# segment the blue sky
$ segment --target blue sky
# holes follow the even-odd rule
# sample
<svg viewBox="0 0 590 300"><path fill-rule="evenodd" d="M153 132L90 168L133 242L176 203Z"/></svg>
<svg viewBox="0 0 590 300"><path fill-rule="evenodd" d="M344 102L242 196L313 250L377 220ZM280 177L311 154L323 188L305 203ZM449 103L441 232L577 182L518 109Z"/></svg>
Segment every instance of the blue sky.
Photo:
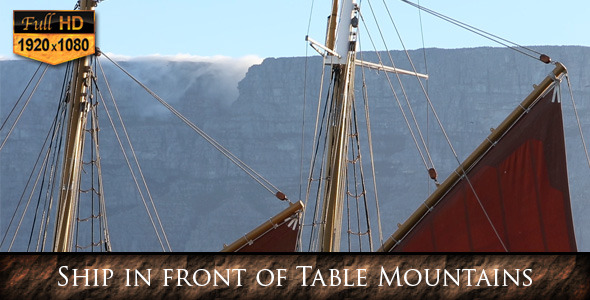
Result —
<svg viewBox="0 0 590 300"><path fill-rule="evenodd" d="M324 40L326 22L331 0L230 0L208 1L105 0L97 7L97 45L104 51L127 56L187 54L201 56L217 56L242 57L248 55L268 57L306 56L305 40L312 3L314 1L310 35L319 42ZM523 45L579 45L590 46L590 1L586 0L496 0L492 1L460 0L420 0L421 4L434 10ZM480 37L464 31L430 15L422 13L425 47L455 48L496 45ZM12 58L12 11L33 9L46 10L68 10L73 8L75 0L0 0L0 56ZM420 48L422 44L420 36L418 10L398 0L387 0L387 4L408 48L413 49ZM371 4L377 13L382 29L389 38L387 49L402 49L388 16L383 10L383 0L372 0ZM361 0L363 16L368 21L373 19L367 0ZM368 42L362 49L367 50L372 48ZM374 33L373 38L378 39L378 33ZM379 44L380 51L385 46Z"/></svg>

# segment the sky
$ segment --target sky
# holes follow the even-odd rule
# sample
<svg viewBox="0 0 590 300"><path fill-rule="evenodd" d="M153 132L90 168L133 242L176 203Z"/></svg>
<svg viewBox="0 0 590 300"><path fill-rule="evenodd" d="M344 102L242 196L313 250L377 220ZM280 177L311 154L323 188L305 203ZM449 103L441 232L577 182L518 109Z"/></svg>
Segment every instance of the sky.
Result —
<svg viewBox="0 0 590 300"><path fill-rule="evenodd" d="M104 52L127 56L141 56L157 54L174 56L179 54L208 57L217 56L235 57L256 56L261 58L303 56L315 54L307 45L304 38L308 34L317 41L325 40L326 21L332 1L328 0L182 0L178 1L136 0L105 0L96 8L97 24L97 44ZM522 45L577 45L590 46L590 16L590 0L566 0L562 1L546 0L420 0L421 5ZM425 47L456 48L498 45L423 12L421 16ZM16 58L12 51L12 10L72 10L76 0L0 0L0 57ZM417 9L399 0L386 0L389 10L407 49L418 49L423 45L420 27L420 15ZM383 0L360 0L361 11L367 24L373 31L372 39L381 40L374 24L369 1L379 20L379 26L387 38L387 45L376 42L376 49L403 49L383 4ZM362 50L373 50L371 44L367 42Z"/></svg>

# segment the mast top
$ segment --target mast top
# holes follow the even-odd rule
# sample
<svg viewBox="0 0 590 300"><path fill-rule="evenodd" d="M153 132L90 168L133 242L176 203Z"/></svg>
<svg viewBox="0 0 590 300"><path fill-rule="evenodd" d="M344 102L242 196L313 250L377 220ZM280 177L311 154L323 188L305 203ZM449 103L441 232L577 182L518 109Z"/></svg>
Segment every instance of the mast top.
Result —
<svg viewBox="0 0 590 300"><path fill-rule="evenodd" d="M91 10L98 5L99 1L100 2L104 0L79 0L77 4L79 6L80 10Z"/></svg>
<svg viewBox="0 0 590 300"><path fill-rule="evenodd" d="M328 37L333 36L333 41L328 40L328 45L333 44L333 47L327 46L332 49L340 56L334 60L338 64L346 64L349 51L356 49L356 43L357 35L355 30L358 25L358 17L356 15L358 12L358 6L355 0L345 0L347 1L342 1L337 23L334 27L330 26L329 30L333 30L333 32L328 32ZM332 19L330 24L332 26ZM356 19L357 21L352 21Z"/></svg>

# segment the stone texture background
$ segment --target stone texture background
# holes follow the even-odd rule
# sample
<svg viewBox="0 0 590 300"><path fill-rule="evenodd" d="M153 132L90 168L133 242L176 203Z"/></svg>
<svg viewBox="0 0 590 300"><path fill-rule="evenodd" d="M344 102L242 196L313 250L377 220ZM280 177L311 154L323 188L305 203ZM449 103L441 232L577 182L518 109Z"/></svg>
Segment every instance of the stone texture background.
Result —
<svg viewBox="0 0 590 300"><path fill-rule="evenodd" d="M46 254L42 255L4 255L0 256L1 299L34 299L41 298L64 299L95 299L99 298L122 299L191 298L210 299L214 298L229 299L237 298L254 299L474 299L588 299L590 295L590 257L582 255L352 255L348 254L280 255L222 255L218 254L180 255L123 255L119 254L105 255ZM467 277L462 275L459 288L455 285L430 287L423 282L415 287L379 286L379 277L382 267L391 274L398 265L401 273L409 269L445 269L450 270L474 268L477 274L485 268L493 286L493 269L505 269L514 273L514 269L532 269L531 277L533 282L530 286L516 286L510 282L507 287L467 286ZM175 269L185 269L189 271L189 282L193 272L199 269L218 270L244 268L241 287L237 286L237 277L231 276L229 287L220 282L217 288L211 283L205 287L191 286L175 286L176 277L163 287L164 268ZM313 271L308 273L307 285L312 283L316 269L321 269L327 285L329 269L367 269L367 287L302 286L301 272L295 266L313 266ZM72 286L72 269L110 268L115 275L108 282L108 287ZM286 278L281 287L274 285L263 287L256 283L257 270L287 268ZM125 286L125 269L140 270L145 275L148 269L152 269L150 287L139 280L140 286ZM63 288L57 285L65 281L58 273L58 267L68 265L69 284ZM205 282L204 272L199 272L197 279L200 283ZM407 277L409 281L416 282L416 275ZM355 282L357 276L350 276L349 282ZM94 283L94 277L90 276L90 285ZM263 282L270 278L261 276Z"/></svg>

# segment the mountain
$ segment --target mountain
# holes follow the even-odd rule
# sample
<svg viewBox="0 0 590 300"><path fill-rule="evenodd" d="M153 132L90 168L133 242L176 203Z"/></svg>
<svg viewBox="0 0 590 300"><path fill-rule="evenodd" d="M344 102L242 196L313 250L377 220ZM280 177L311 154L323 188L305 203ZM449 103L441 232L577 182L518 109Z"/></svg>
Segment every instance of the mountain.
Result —
<svg viewBox="0 0 590 300"><path fill-rule="evenodd" d="M322 67L321 57L268 58L260 63L251 59L235 60L175 59L163 57L124 59L121 64L135 76L223 145L278 187L294 201L300 198L301 135L304 94L306 106L303 178L307 177ZM107 61L101 60L174 251L218 251L286 206L253 181ZM552 68L504 48L473 48L469 49L426 49L429 94L458 155L462 161L489 134L490 128L499 124ZM385 238L416 209L434 187L426 173L383 73L374 71L365 71L371 117L371 124L381 213ZM54 115L63 79L63 65L50 69L0 155L0 233L4 234ZM159 251L159 247L107 118L100 116L101 139L100 149L111 240L115 251ZM572 209L579 251L590 251L590 206L587 202L590 170L586 162L565 80L562 87L564 117ZM563 46L559 47L534 47L568 66L574 94L585 133L590 129L590 107L586 99L590 98L590 47ZM416 79L406 77L404 85L423 131L427 136L440 181L458 166L431 113L427 116L426 103ZM0 64L0 120L4 120L39 63L26 60L2 60ZM425 72L423 51L410 51L419 72ZM392 51L397 67L411 69L403 52ZM15 249L26 247L31 225L22 225L25 237L17 239ZM362 106L362 77L359 69L356 84L358 107ZM362 60L377 62L376 53L362 53ZM104 86L100 88L103 95L109 94ZM4 138L7 130L3 128L0 137ZM365 164L369 154L364 152Z"/></svg>

